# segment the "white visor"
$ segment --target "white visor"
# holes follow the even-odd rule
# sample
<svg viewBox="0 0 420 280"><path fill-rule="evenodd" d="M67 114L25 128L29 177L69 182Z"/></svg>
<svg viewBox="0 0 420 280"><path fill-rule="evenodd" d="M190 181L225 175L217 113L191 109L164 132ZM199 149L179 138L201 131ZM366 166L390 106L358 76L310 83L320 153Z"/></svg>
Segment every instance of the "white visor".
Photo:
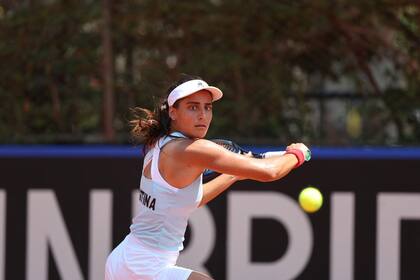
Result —
<svg viewBox="0 0 420 280"><path fill-rule="evenodd" d="M181 84L171 91L167 99L168 105L171 106L178 100L188 96L201 90L205 90L209 91L212 95L213 101L220 100L218 99L222 98L223 94L221 90L215 87L211 86L208 85L205 81L196 79L197 80L191 80Z"/></svg>

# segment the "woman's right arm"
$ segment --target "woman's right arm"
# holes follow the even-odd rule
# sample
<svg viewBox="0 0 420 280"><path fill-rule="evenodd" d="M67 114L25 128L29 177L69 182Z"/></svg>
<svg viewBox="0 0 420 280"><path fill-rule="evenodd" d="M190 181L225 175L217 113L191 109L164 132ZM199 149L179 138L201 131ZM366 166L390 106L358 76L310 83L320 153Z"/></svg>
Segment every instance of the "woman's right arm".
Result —
<svg viewBox="0 0 420 280"><path fill-rule="evenodd" d="M192 141L182 141L182 143L178 143L177 147L174 151L174 156L185 165L201 169L210 169L220 173L233 175L264 182L278 180L286 175L297 165L298 161L297 157L292 154L286 154L282 156L263 159L252 158L231 152L212 142L204 139ZM296 146L304 144L293 144Z"/></svg>

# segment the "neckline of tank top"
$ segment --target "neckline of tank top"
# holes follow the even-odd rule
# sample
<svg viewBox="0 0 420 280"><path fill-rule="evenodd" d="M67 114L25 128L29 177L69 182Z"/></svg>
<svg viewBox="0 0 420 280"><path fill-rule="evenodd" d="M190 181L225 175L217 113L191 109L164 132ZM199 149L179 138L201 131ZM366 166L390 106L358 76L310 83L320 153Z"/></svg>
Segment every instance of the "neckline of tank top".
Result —
<svg viewBox="0 0 420 280"><path fill-rule="evenodd" d="M182 138L189 138L186 136L182 133L178 131L175 131L171 133L166 137Z"/></svg>
<svg viewBox="0 0 420 280"><path fill-rule="evenodd" d="M162 147L162 143L164 146L167 142L165 144L165 140L168 138L173 138L168 141L168 142L173 139L175 138L179 139L182 138L187 138L187 139L189 138L180 132L176 131L174 131L168 135L164 136L158 140L157 144L156 142L158 148L161 149Z"/></svg>

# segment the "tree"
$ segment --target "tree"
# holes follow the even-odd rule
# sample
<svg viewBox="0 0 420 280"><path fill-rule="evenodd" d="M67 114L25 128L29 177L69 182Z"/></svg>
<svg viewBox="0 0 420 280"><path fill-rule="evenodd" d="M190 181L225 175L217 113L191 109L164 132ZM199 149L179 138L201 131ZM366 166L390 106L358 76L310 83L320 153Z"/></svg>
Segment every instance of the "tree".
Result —
<svg viewBox="0 0 420 280"><path fill-rule="evenodd" d="M30 11L26 6L5 6L7 16L0 19L0 60L11 67L0 69L0 88L0 101L15 104L0 114L0 140L16 141L31 134L52 136L48 141L58 141L60 135L78 135L74 141L86 141L101 132L100 119L101 93L115 87L115 116L108 118L107 123L115 129L118 137L113 141L127 141L128 108L134 106L151 107L151 96L163 96L169 82L175 80L179 72L195 74L222 88L225 94L224 101L216 104L215 120L208 137L221 136L242 140L281 143L302 139L317 144L349 144L353 143L392 144L420 144L419 81L419 5L416 1L362 0L329 0L280 2L274 1L198 1L193 4L189 1L138 0L114 2L107 11L112 11L111 40L100 41L101 1L83 1L82 5L58 1L48 4L32 6ZM364 128L379 127L361 134L361 138L356 140L338 128L339 124L328 115L327 96L357 98ZM108 67L102 68L101 56L105 41L112 45L113 57L108 56ZM340 84L343 79L347 81L345 93L325 94L331 83ZM384 127L396 127L396 136L390 137ZM100 77L103 69L108 69L108 83ZM347 99L339 104L349 108L355 105ZM34 104L43 110L33 111ZM114 79L109 75L115 69Z"/></svg>

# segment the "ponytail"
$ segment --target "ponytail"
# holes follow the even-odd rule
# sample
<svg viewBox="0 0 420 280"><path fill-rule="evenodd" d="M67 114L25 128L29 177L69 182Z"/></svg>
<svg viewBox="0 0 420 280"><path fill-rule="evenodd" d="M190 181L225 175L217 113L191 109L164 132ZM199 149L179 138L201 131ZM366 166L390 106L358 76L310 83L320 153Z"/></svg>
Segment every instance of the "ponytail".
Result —
<svg viewBox="0 0 420 280"><path fill-rule="evenodd" d="M129 122L131 127L131 134L135 141L144 143L148 147L153 146L159 138L165 135L168 135L170 131L170 120L167 101L165 100L156 103L153 111L144 108L136 107L131 110L133 114L134 119Z"/></svg>
<svg viewBox="0 0 420 280"><path fill-rule="evenodd" d="M128 122L132 128L131 131L132 138L137 142L144 143L147 149L152 147L161 136L169 135L171 127L171 120L169 116L169 107L166 98L157 102L153 111L138 107L131 109L134 119ZM201 79L200 77L185 74L181 74L179 80L173 84L167 89L166 96L179 85L190 80ZM173 107L177 108L179 102L175 102Z"/></svg>

